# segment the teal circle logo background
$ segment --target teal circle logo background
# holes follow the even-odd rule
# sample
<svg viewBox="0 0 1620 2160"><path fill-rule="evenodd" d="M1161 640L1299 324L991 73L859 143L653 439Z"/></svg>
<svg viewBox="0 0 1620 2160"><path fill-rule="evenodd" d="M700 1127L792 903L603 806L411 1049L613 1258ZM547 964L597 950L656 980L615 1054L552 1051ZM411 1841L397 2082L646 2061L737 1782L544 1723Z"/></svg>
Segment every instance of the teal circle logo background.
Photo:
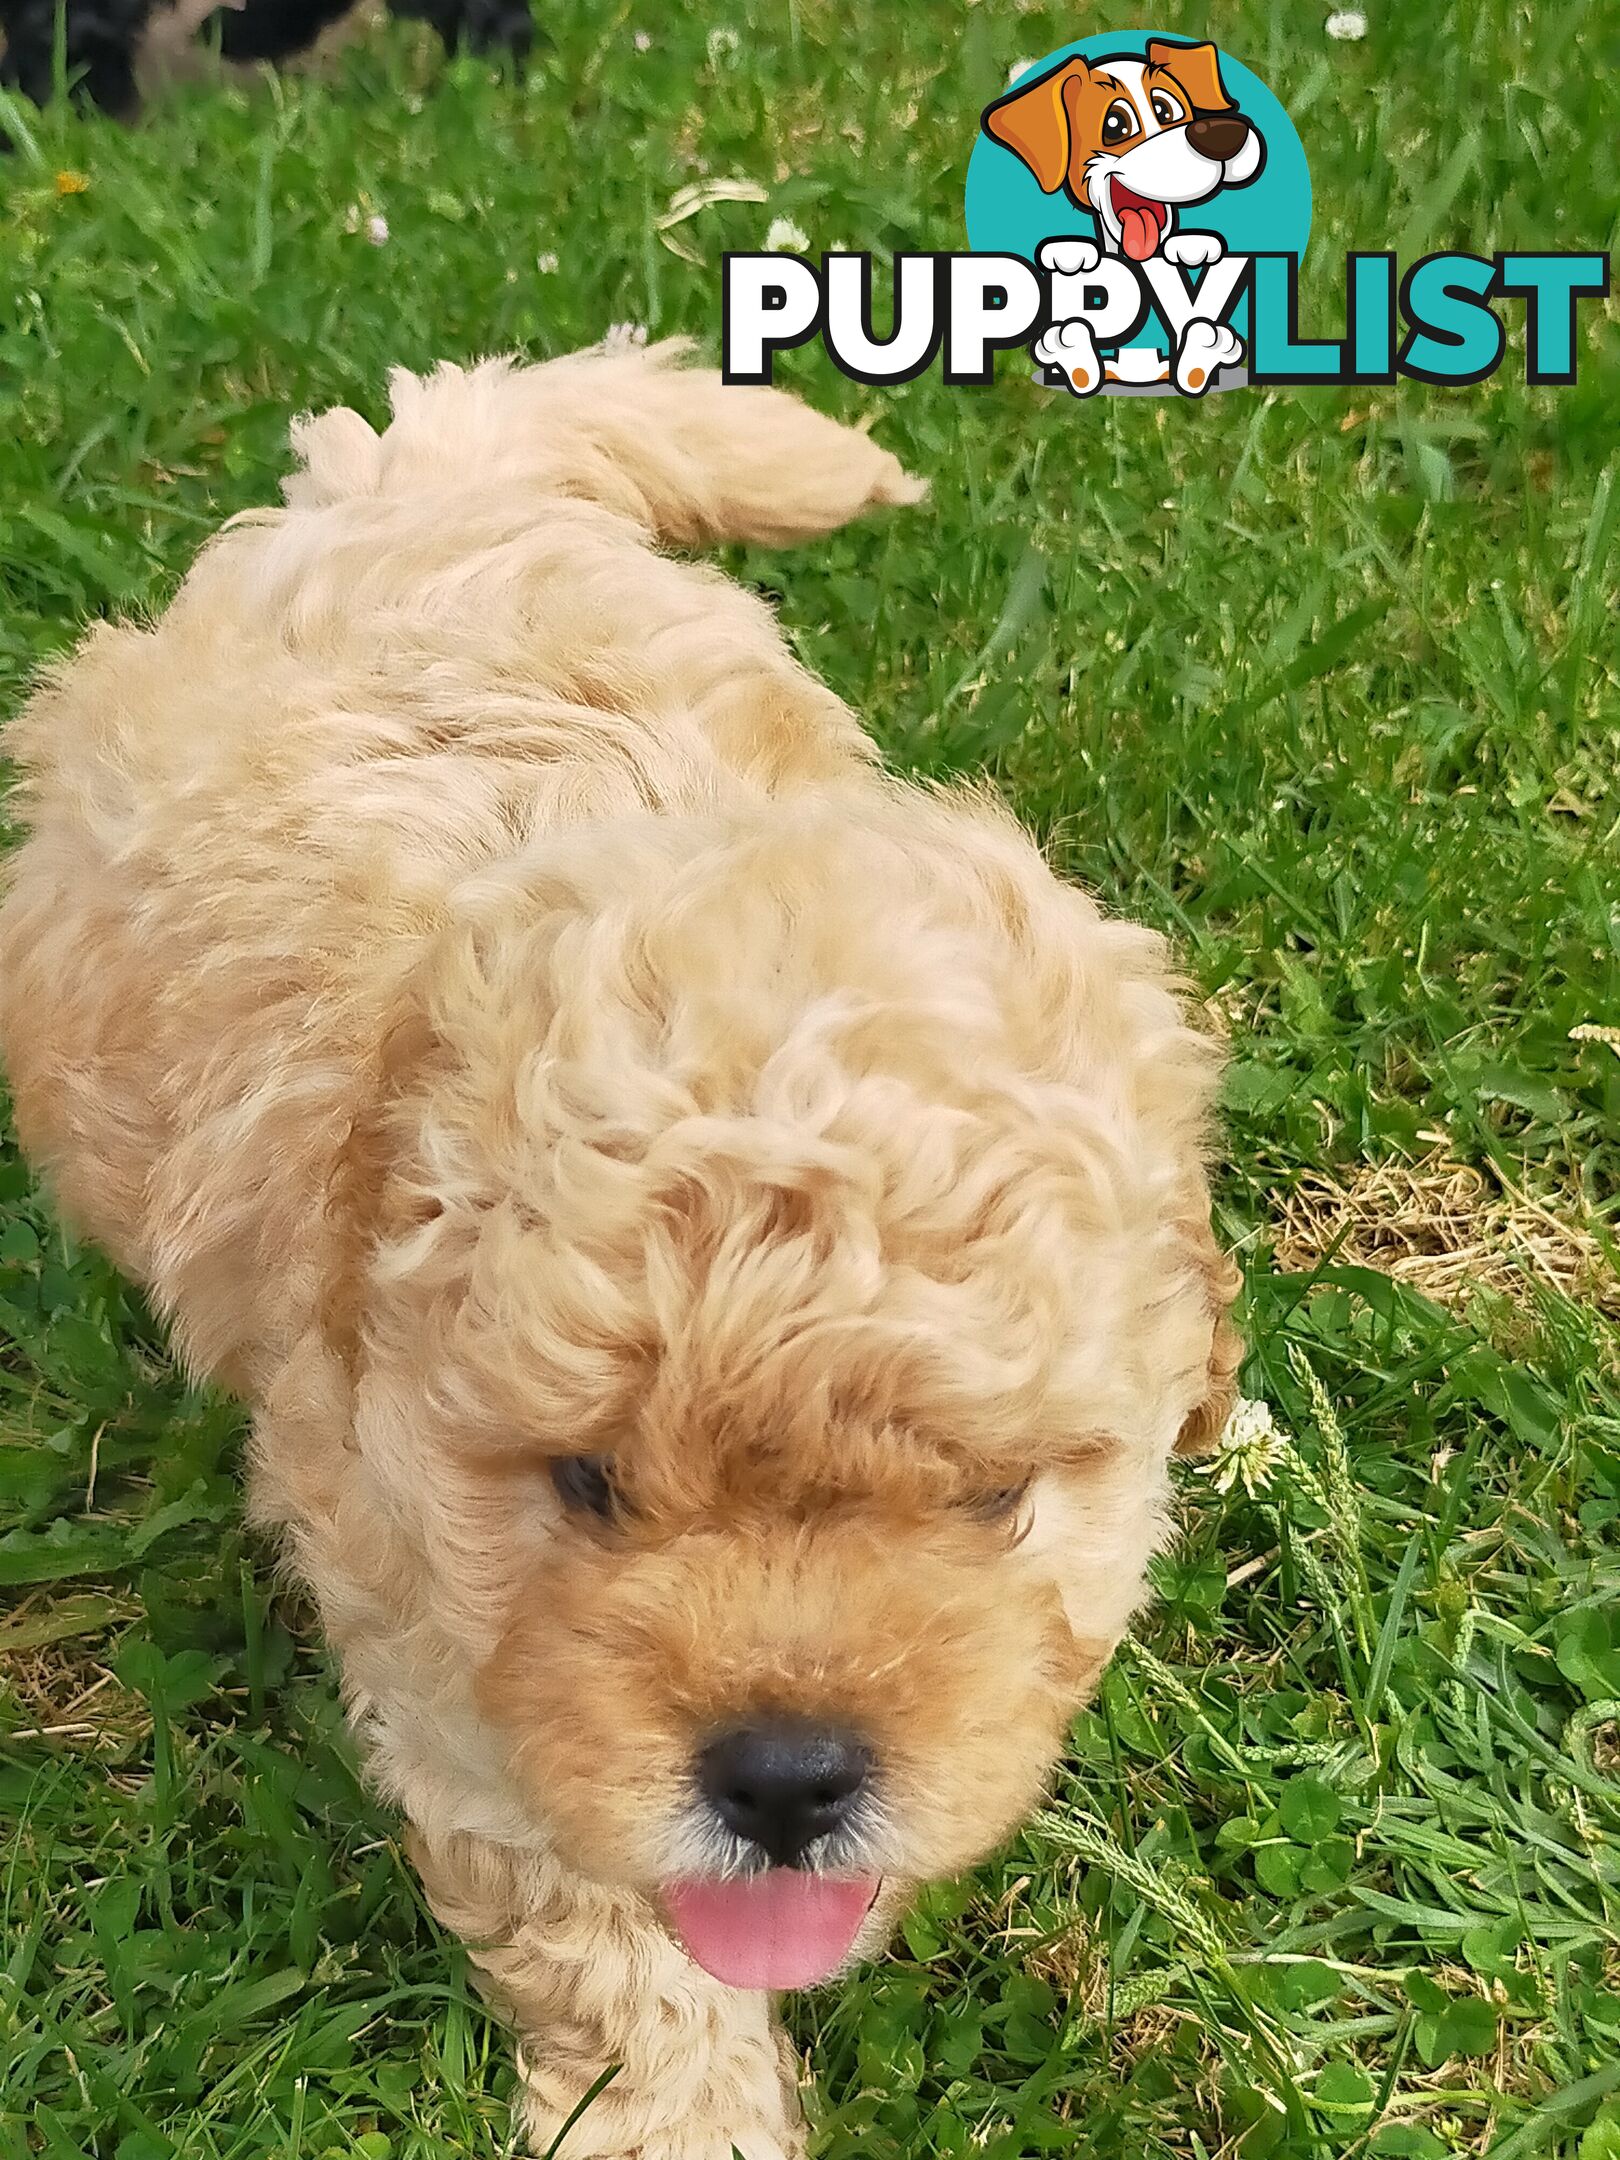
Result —
<svg viewBox="0 0 1620 2160"><path fill-rule="evenodd" d="M1258 127L1267 147L1264 169L1248 186L1220 190L1207 202L1189 207L1182 215L1182 229L1216 232L1230 254L1280 250L1303 258L1311 225L1311 182L1304 150L1285 109L1257 75L1219 48L1221 77L1240 110ZM1093 214L1074 205L1062 191L1044 195L1034 175L1009 148L992 141L980 128L977 132L966 179L965 206L969 247L974 251L1010 253L1034 261L1040 242L1055 237L1097 238L1097 222ZM1071 57L1145 56L1148 41L1166 36L1162 32L1125 31L1089 35L1057 49L1022 71L1006 88L1029 82ZM1165 42L1186 44L1195 41L1170 35Z"/></svg>

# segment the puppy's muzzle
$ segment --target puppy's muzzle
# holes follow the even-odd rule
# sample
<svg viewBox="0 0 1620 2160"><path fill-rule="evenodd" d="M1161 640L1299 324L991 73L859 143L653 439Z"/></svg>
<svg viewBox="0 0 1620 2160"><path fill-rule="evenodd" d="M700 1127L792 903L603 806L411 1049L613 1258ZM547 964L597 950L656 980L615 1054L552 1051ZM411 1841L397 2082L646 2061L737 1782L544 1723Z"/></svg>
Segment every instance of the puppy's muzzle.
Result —
<svg viewBox="0 0 1620 2160"><path fill-rule="evenodd" d="M851 1735L827 1726L785 1719L726 1732L707 1745L699 1760L699 1783L714 1812L734 1835L756 1847L776 1866L803 1867L812 1845L846 1827L871 1772L871 1750Z"/></svg>
<svg viewBox="0 0 1620 2160"><path fill-rule="evenodd" d="M1189 145L1202 155L1217 163L1227 163L1237 156L1252 131L1251 123L1240 113L1196 115L1187 125L1186 134Z"/></svg>

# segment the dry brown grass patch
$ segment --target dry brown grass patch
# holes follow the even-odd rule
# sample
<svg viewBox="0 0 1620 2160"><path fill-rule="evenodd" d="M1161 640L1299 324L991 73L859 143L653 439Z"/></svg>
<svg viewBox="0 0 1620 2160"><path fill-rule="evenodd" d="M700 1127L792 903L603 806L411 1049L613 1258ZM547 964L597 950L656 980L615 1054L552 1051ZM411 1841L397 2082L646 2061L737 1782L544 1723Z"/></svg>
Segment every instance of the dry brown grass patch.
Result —
<svg viewBox="0 0 1620 2160"><path fill-rule="evenodd" d="M1322 1264L1336 1262L1374 1268L1459 1312L1482 1291L1526 1306L1540 1288L1620 1316L1620 1275L1591 1230L1493 1172L1455 1161L1441 1145L1414 1164L1391 1160L1342 1173L1327 1169L1303 1171L1280 1200L1275 1263L1285 1273L1309 1273Z"/></svg>
<svg viewBox="0 0 1620 2160"><path fill-rule="evenodd" d="M0 1714L6 1739L73 1751L121 1755L150 1730L150 1712L143 1698L122 1685L107 1663L109 1630L133 1615L109 1596L85 1595L54 1600L37 1595L0 1621Z"/></svg>

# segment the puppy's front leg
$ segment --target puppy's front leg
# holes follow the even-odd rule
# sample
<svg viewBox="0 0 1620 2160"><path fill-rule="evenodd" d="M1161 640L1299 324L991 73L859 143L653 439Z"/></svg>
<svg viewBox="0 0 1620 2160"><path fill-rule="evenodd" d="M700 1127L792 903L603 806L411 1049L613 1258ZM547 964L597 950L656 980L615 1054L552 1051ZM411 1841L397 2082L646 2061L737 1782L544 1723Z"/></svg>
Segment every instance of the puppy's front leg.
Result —
<svg viewBox="0 0 1620 2160"><path fill-rule="evenodd" d="M1056 370L1075 396L1093 396L1101 387L1105 376L1091 327L1085 316L1087 278L1096 271L1102 255L1096 243L1078 237L1046 240L1038 250L1038 263L1048 275L1051 322L1032 348L1033 357L1047 370Z"/></svg>
<svg viewBox="0 0 1620 2160"><path fill-rule="evenodd" d="M617 2072L569 2132L560 2160L731 2160L733 2148L747 2160L801 2160L804 2145L791 2052L765 1996L732 1990L706 1976L673 1942L640 1897L587 1882L550 1859L459 1834L432 1844L413 1839L412 1852L434 1913L463 1939L498 2005L517 2027L527 2136L534 2155L544 2156L592 2085L613 2065Z"/></svg>
<svg viewBox="0 0 1620 2160"><path fill-rule="evenodd" d="M1205 289L1201 284L1191 312L1177 340L1171 371L1176 388L1188 398L1206 395L1221 368L1239 365L1244 355L1244 342L1230 325L1198 311L1198 299ZM1165 259L1180 269L1199 268L1206 272L1226 254L1220 236L1198 230L1169 235L1161 250Z"/></svg>

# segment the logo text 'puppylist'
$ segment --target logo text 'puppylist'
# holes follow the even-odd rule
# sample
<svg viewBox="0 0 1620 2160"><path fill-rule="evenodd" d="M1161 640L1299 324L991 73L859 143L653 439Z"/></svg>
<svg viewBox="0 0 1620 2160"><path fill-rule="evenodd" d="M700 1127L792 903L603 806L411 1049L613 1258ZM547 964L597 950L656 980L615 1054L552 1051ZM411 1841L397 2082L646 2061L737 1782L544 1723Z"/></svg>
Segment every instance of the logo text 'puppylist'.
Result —
<svg viewBox="0 0 1620 2160"><path fill-rule="evenodd" d="M1298 316L1299 272L1310 230L1311 186L1305 155L1289 117L1261 79L1213 45L1126 32L1087 37L1024 69L982 115L966 182L969 251L898 253L889 272L889 331L876 331L874 259L868 254L728 253L724 263L722 349L727 382L770 383L775 355L818 338L843 373L870 385L907 382L939 361L948 385L989 384L997 353L1027 346L1040 380L1082 399L1102 395L1202 395L1249 385L1372 386L1406 377L1445 387L1475 384L1499 369L1507 349L1501 302L1523 304L1527 380L1566 385L1576 380L1579 304L1608 296L1606 253L1532 250L1433 253L1403 268L1389 251L1352 252L1345 260L1342 337L1302 337Z"/></svg>

